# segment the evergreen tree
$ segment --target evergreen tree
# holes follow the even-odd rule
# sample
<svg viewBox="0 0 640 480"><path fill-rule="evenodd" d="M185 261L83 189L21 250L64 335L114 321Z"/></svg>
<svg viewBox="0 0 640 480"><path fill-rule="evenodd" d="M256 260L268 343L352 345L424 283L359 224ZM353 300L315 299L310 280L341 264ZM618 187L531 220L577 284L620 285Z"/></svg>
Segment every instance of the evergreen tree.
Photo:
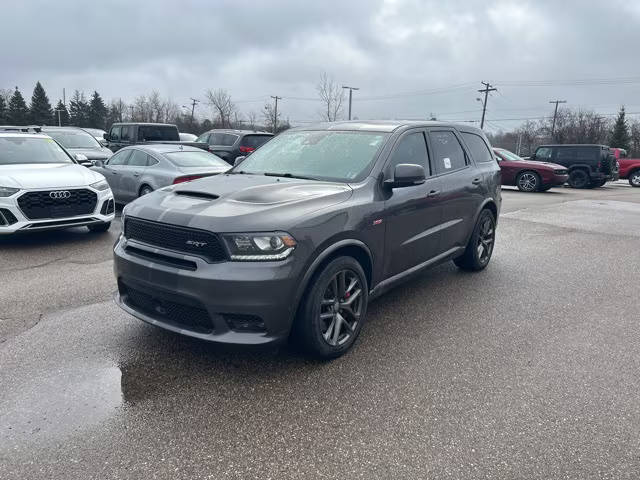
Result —
<svg viewBox="0 0 640 480"><path fill-rule="evenodd" d="M6 117L7 115L7 108L6 103L2 95L0 95L0 124L5 124L7 121Z"/></svg>
<svg viewBox="0 0 640 480"><path fill-rule="evenodd" d="M17 86L10 100L8 108L7 123L13 125L27 125L29 122L29 110L23 97Z"/></svg>
<svg viewBox="0 0 640 480"><path fill-rule="evenodd" d="M611 147L621 148L624 149L629 150L630 144L630 135L628 126L626 121L625 114L625 109L623 105L620 110L617 118L615 122L611 133L609 142Z"/></svg>
<svg viewBox="0 0 640 480"><path fill-rule="evenodd" d="M89 120L90 106L86 99L85 95L77 90L75 90L70 102L69 106L70 124L79 127L88 127Z"/></svg>
<svg viewBox="0 0 640 480"><path fill-rule="evenodd" d="M89 122L88 126L91 128L105 129L106 119L108 112L107 108L103 100L97 91L94 91L90 102L89 111Z"/></svg>
<svg viewBox="0 0 640 480"><path fill-rule="evenodd" d="M30 112L31 122L36 125L48 125L51 121L53 113L49 100L44 89L38 80L34 89L31 101Z"/></svg>
<svg viewBox="0 0 640 480"><path fill-rule="evenodd" d="M65 126L69 125L69 113L66 107L62 102L62 100L59 100L56 106L56 111L53 112L53 120L52 124L55 125Z"/></svg>

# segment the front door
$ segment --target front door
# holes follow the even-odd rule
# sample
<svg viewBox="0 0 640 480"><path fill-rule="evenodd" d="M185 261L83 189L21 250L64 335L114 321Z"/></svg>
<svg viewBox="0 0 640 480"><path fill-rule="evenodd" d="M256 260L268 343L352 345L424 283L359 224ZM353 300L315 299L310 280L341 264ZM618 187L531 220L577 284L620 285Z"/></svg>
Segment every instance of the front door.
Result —
<svg viewBox="0 0 640 480"><path fill-rule="evenodd" d="M125 165L131 153L131 150L120 150L111 157L100 171L105 177L114 195L115 200L118 202L123 202L121 188L121 180L123 172L126 168Z"/></svg>
<svg viewBox="0 0 640 480"><path fill-rule="evenodd" d="M126 202L134 200L139 196L141 184L142 176L147 165L147 159L148 157L146 153L133 147L130 152L132 152L128 159L126 164L123 169L120 181L120 188L121 198Z"/></svg>
<svg viewBox="0 0 640 480"><path fill-rule="evenodd" d="M385 260L384 277L389 278L436 257L440 252L439 240L442 211L440 202L441 180L431 175L431 171L424 130L410 130L398 139L384 170L386 178L393 178L394 167L399 164L417 164L425 167L426 181L420 185L392 189L385 203Z"/></svg>

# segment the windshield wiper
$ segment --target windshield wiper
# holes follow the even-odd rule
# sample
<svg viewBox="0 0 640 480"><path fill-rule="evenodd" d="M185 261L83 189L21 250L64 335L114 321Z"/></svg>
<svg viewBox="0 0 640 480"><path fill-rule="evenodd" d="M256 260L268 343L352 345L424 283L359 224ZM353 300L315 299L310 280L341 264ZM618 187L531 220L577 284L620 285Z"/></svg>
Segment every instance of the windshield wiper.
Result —
<svg viewBox="0 0 640 480"><path fill-rule="evenodd" d="M300 175L296 175L289 173L282 173L266 172L262 175L269 176L278 177L293 178L300 179L313 180L317 180L316 178L312 177L304 176Z"/></svg>

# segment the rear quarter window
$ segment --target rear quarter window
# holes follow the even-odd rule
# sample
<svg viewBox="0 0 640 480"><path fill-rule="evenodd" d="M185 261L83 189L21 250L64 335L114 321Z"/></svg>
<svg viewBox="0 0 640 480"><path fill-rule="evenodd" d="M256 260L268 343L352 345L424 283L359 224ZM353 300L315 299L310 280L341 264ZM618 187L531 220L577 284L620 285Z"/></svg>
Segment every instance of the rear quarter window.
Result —
<svg viewBox="0 0 640 480"><path fill-rule="evenodd" d="M488 146L485 142L482 137L476 134L464 132L461 132L462 137L467 145L474 160L478 163L490 163L495 162L495 158Z"/></svg>
<svg viewBox="0 0 640 480"><path fill-rule="evenodd" d="M138 128L138 141L179 141L179 134L176 127L168 126L146 125L140 125Z"/></svg>

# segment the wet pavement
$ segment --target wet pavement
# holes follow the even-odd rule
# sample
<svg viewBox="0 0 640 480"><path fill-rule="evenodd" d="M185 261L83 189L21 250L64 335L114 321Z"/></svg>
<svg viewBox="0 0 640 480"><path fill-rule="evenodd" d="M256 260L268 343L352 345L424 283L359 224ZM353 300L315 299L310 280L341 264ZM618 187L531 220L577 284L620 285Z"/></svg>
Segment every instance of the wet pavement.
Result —
<svg viewBox="0 0 640 480"><path fill-rule="evenodd" d="M225 349L155 329L124 314L110 301L114 290L109 249L119 229L116 224L106 236L91 236L79 229L44 237L0 241L3 286L0 297L0 479L223 478L576 478L638 478L640 474L640 342L637 250L640 243L640 192L621 183L593 191L558 190L555 194L524 194L506 189L496 248L490 268L478 274L464 274L447 263L373 301L359 341L348 355L329 363L312 361L290 349Z"/></svg>

